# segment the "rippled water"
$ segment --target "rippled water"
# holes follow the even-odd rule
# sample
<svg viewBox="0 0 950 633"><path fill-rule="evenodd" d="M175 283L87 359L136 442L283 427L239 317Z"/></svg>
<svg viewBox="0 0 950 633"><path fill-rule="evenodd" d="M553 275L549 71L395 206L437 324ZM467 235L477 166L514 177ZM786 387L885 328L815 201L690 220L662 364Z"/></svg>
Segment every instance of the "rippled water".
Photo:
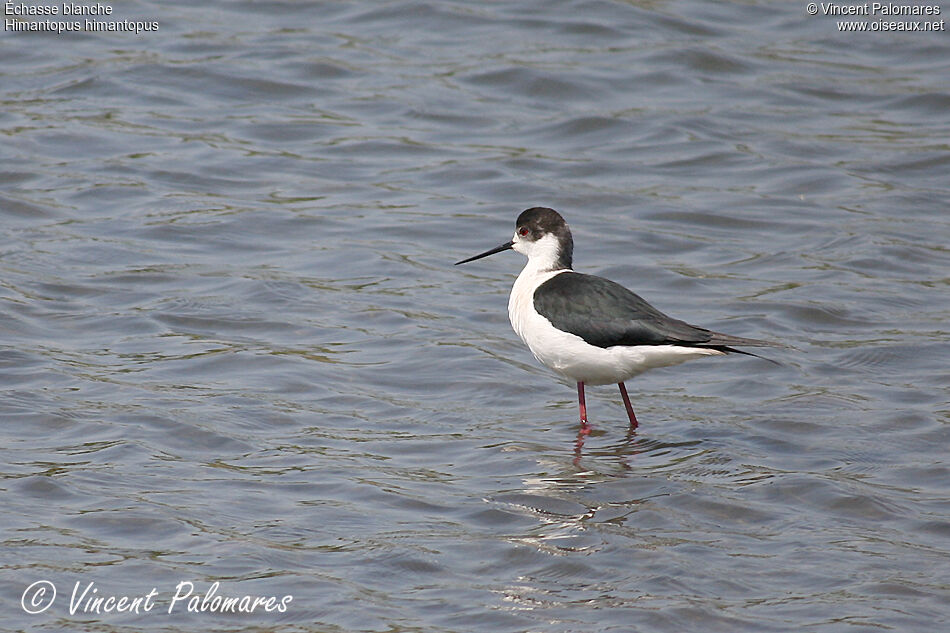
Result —
<svg viewBox="0 0 950 633"><path fill-rule="evenodd" d="M201 631L935 631L948 626L950 503L948 357L950 238L950 43L945 32L842 34L830 16L808 16L799 2L401 2L114 3L113 19L158 20L158 33L2 34L0 74L0 353L3 497L0 620L2 630ZM628 383L642 427L631 435L615 388L588 390L594 433L578 448L575 391L536 364L507 325L506 294L523 260L511 252L455 269L452 262L509 239L517 212L534 204L559 208L574 227L576 268L620 280L672 315L733 334L786 341L796 348L772 353L781 366L743 357L702 361L649 373ZM215 611L213 597L292 597L285 609L234 615ZM69 597L152 597L152 610L118 614ZM53 605L36 616L43 600L41 580L58 591ZM181 583L207 602L172 601Z"/></svg>

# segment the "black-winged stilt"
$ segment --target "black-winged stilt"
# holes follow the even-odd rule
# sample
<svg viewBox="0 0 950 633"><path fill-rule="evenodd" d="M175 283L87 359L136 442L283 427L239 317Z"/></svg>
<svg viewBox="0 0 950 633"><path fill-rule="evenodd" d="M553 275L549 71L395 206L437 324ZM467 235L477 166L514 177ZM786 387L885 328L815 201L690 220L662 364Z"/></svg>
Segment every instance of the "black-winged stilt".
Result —
<svg viewBox="0 0 950 633"><path fill-rule="evenodd" d="M673 365L699 357L736 353L758 356L732 346L783 346L775 343L714 332L665 315L630 290L605 278L574 272L572 268L573 240L569 227L560 214L550 208L534 207L519 214L513 239L488 251L455 263L464 264L511 248L526 256L528 261L512 287L508 307L510 321L514 330L542 364L577 384L582 432L589 430L584 391L585 385L618 384L631 427L639 425L623 382L649 369Z"/></svg>

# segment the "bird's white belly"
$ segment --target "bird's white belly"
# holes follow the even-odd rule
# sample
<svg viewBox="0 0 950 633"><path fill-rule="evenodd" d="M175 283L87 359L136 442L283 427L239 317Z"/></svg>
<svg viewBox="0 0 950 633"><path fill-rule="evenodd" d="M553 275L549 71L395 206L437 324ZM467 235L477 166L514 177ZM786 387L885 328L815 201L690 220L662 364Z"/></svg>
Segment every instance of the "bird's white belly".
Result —
<svg viewBox="0 0 950 633"><path fill-rule="evenodd" d="M513 286L509 302L509 316L513 329L525 343L539 362L569 380L590 385L599 385L622 382L650 369L673 365L704 356L724 354L718 350L670 345L615 346L603 348L588 344L581 337L555 328L550 321L535 310L533 300L534 289L548 279L565 271L545 272L531 271L526 267Z"/></svg>

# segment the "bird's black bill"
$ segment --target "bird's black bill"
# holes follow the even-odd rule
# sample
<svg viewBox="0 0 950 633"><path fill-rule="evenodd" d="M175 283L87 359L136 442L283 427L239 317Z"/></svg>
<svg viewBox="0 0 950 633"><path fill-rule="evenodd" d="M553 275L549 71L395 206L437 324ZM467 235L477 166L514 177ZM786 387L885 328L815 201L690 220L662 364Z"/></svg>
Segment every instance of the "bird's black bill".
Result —
<svg viewBox="0 0 950 633"><path fill-rule="evenodd" d="M499 252L513 248L513 241L509 241L505 243L487 251L469 258L456 262L455 265L462 264L486 257Z"/></svg>

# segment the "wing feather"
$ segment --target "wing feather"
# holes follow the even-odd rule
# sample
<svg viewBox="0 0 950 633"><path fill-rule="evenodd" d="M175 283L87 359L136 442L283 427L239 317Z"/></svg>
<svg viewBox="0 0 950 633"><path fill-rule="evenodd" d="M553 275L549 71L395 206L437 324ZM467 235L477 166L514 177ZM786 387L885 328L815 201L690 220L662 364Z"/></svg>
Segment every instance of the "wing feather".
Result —
<svg viewBox="0 0 950 633"><path fill-rule="evenodd" d="M727 352L749 353L736 350L730 346L774 346L774 343L722 334L675 319L659 311L639 296L621 285L600 277L571 272L565 272L551 278L536 289L534 297L534 308L558 329L576 334L592 345L604 348L619 345L675 345L705 347Z"/></svg>

